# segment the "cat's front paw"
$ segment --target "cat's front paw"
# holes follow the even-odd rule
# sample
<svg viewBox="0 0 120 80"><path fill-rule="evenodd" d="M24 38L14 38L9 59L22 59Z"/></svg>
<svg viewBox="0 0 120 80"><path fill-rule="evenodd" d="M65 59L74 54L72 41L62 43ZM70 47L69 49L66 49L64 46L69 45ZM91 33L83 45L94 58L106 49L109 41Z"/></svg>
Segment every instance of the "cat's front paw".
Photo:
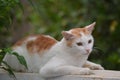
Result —
<svg viewBox="0 0 120 80"><path fill-rule="evenodd" d="M81 75L89 75L94 73L89 69L89 68L85 68L81 71Z"/></svg>
<svg viewBox="0 0 120 80"><path fill-rule="evenodd" d="M83 69L76 71L72 72L71 75L89 75L94 73L88 68L83 68Z"/></svg>
<svg viewBox="0 0 120 80"><path fill-rule="evenodd" d="M95 70L104 70L104 69L101 65L97 64L92 66L91 65L90 69Z"/></svg>

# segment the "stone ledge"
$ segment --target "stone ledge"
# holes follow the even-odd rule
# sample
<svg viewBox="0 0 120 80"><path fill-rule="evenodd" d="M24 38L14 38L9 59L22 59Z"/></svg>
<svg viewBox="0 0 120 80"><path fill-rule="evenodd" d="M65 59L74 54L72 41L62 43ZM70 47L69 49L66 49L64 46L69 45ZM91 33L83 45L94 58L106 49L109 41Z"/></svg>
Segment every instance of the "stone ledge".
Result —
<svg viewBox="0 0 120 80"><path fill-rule="evenodd" d="M120 71L116 71L106 70L94 70L93 72L95 73L91 75L69 75L58 77L46 79L47 80L120 80ZM17 80L43 80L40 76L39 74L35 73L15 73L15 74L17 78ZM0 80L13 80L13 78L11 78L5 71L1 71L0 69Z"/></svg>
<svg viewBox="0 0 120 80"><path fill-rule="evenodd" d="M120 80L120 71L116 71L106 70L94 70L93 73L95 74L89 75L68 75L60 77L59 77L52 79L48 79L51 80Z"/></svg>

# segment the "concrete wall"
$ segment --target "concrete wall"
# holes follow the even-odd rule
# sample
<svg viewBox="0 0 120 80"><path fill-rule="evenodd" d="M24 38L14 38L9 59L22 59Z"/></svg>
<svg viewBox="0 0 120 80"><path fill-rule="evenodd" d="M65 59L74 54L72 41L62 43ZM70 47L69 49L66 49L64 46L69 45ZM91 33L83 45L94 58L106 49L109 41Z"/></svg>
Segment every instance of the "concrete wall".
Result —
<svg viewBox="0 0 120 80"><path fill-rule="evenodd" d="M90 75L68 75L54 78L44 79L47 80L120 80L120 71L116 71L104 70L96 70L95 69L94 74ZM15 74L17 78L17 80L45 80L41 78L39 74L35 73L15 73ZM9 76L8 73L7 73L4 71L0 71L0 80L15 80Z"/></svg>

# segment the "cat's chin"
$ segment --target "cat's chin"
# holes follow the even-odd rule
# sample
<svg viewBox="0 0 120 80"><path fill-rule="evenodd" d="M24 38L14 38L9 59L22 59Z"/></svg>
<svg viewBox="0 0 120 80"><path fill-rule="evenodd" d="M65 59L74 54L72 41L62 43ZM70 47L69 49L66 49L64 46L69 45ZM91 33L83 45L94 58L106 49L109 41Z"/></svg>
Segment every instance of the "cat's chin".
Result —
<svg viewBox="0 0 120 80"><path fill-rule="evenodd" d="M89 55L91 53L84 53L84 55Z"/></svg>

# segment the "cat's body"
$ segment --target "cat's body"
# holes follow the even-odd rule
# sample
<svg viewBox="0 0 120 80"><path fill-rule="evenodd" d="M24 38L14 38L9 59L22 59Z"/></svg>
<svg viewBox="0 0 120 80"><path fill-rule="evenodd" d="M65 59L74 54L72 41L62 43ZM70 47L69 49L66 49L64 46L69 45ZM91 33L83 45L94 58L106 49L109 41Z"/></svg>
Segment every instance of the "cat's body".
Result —
<svg viewBox="0 0 120 80"><path fill-rule="evenodd" d="M20 64L19 63L15 56L7 55L6 55L4 60L17 71L37 72L38 72L42 75L40 76L47 77L52 77L65 75L69 75L74 74L72 75L85 74L91 74L91 70L89 69L96 69L101 70L104 68L99 65L88 61L87 60L89 55L92 50L94 40L91 34L94 27L95 23L94 23L90 25L85 27L86 28L78 28L72 29L69 31L64 31L62 32L63 38L61 41L57 41L53 38L49 36L41 35L36 35L30 36L16 43L13 47L13 51L17 52L25 58L27 62L28 68L28 70L26 70L24 66Z"/></svg>

